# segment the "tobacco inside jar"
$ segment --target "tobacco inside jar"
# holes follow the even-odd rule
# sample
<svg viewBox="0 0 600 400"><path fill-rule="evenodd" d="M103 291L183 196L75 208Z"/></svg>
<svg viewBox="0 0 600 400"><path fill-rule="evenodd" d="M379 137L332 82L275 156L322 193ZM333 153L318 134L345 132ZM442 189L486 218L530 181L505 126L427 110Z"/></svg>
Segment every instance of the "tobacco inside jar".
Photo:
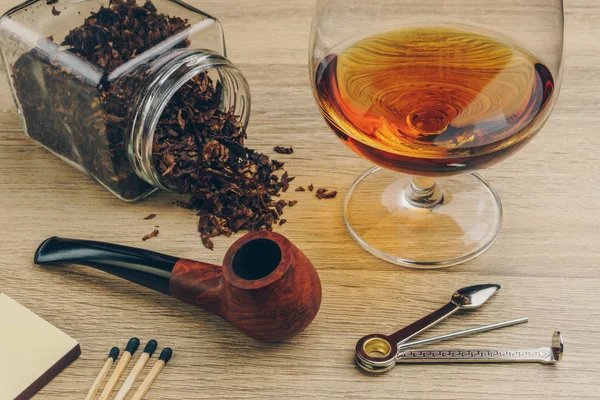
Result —
<svg viewBox="0 0 600 400"><path fill-rule="evenodd" d="M180 2L159 0L137 4L135 0L91 1L63 0L27 2L8 11L0 22L0 39L17 105L27 135L67 162L85 172L121 199L131 201L143 198L159 188L196 195L203 201L208 200L202 191L213 193L219 182L235 183L251 170L253 176L262 171L264 181L268 184L277 165L244 147L245 132L250 110L250 96L246 81L238 69L226 58L222 27L216 19Z"/></svg>
<svg viewBox="0 0 600 400"><path fill-rule="evenodd" d="M206 50L193 51L179 50L159 59L156 64L150 64L148 68L121 79L138 81L136 95L132 97L130 133L127 150L130 163L137 176L155 187L175 192L198 195L203 190L214 191L220 182L224 185L229 185L239 179L250 165L254 152L244 147L246 135L245 128L249 118L250 105L249 89L243 75L228 60L217 54ZM125 97L128 93L115 93L116 98Z"/></svg>

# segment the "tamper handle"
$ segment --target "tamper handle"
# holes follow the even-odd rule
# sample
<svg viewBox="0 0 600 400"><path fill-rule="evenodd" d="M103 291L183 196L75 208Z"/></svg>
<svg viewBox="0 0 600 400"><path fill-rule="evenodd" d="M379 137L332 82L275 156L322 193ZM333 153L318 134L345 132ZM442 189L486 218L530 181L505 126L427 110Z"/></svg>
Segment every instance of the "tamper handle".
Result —
<svg viewBox="0 0 600 400"><path fill-rule="evenodd" d="M407 341L411 338L437 324L459 310L459 307L451 302L439 309L405 327L389 336L389 342L397 346Z"/></svg>

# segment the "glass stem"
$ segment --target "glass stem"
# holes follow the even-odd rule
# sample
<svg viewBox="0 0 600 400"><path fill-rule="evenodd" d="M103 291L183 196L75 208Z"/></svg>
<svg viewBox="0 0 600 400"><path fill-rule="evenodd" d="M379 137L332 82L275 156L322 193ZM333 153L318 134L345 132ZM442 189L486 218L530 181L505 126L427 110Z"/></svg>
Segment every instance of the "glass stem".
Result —
<svg viewBox="0 0 600 400"><path fill-rule="evenodd" d="M412 176L410 184L404 191L404 195L407 201L413 206L421 208L427 208L431 209L443 201L443 195L441 187L436 182L434 178L417 176Z"/></svg>

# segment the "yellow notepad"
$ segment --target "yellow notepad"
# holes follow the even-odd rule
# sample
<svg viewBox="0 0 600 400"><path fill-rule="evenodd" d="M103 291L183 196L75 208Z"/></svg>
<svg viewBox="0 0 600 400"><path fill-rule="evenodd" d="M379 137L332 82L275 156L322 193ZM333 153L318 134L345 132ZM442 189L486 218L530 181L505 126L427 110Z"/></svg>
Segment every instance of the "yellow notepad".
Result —
<svg viewBox="0 0 600 400"><path fill-rule="evenodd" d="M81 354L80 346L77 341L4 294L0 294L0 400L25 400L30 398L72 362Z"/></svg>

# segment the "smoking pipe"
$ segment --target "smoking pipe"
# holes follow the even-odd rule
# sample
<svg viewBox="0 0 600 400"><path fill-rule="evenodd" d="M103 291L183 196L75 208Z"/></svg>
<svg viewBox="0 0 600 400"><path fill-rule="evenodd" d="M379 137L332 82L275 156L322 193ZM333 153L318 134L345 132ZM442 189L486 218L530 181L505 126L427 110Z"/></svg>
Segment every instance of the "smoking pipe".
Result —
<svg viewBox="0 0 600 400"><path fill-rule="evenodd" d="M289 339L303 331L312 321L319 310L321 299L321 285L317 272L308 258L286 238L276 233L264 231L248 234L236 241L226 253L222 267L192 260L178 258L146 250L106 243L53 237L46 240L37 249L34 260L36 264L72 263L90 266L169 295L218 315L228 321L245 334L257 340L268 342L279 342Z"/></svg>

